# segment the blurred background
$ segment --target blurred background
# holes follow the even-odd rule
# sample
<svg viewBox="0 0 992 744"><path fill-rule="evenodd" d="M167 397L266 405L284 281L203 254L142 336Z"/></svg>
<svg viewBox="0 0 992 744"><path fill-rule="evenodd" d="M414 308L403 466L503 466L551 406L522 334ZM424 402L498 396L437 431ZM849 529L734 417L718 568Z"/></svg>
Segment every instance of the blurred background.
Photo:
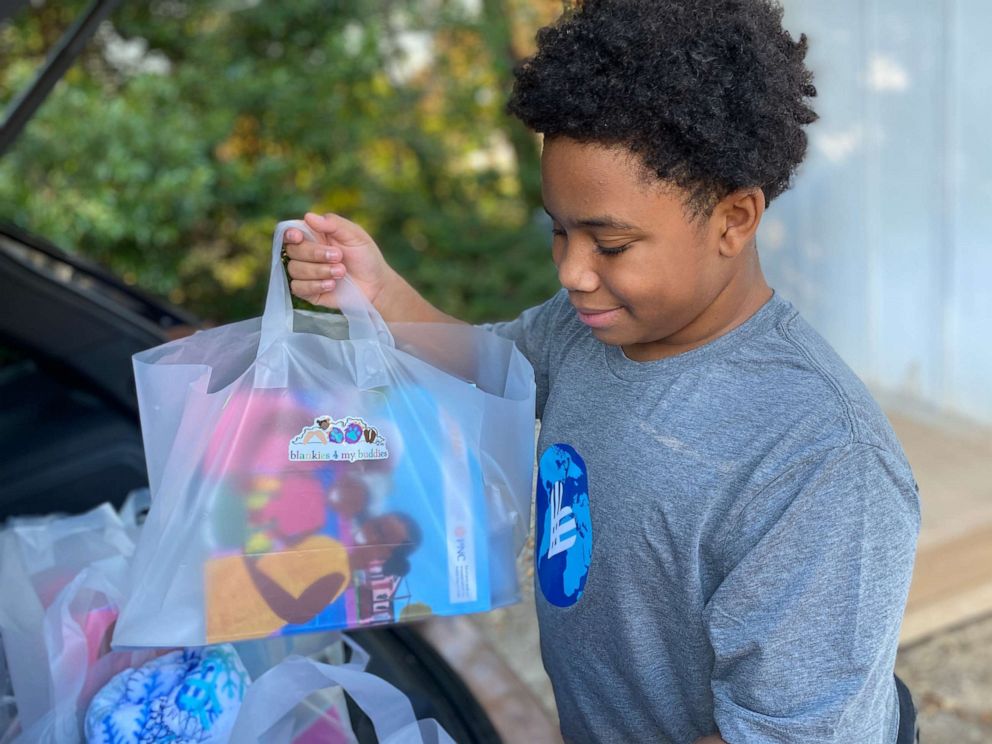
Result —
<svg viewBox="0 0 992 744"><path fill-rule="evenodd" d="M561 0L403 0L267 3L249 0L121 2L0 160L0 219L101 265L128 284L169 300L208 322L219 323L261 314L273 224L310 210L339 212L367 227L393 264L443 310L472 321L507 318L547 297L557 288L540 197L539 140L502 112L515 63L533 51L535 30L561 13ZM984 55L992 8L985 0L784 0L786 27L808 35L821 119L810 128L810 151L792 189L771 206L758 243L771 284L794 303L874 390L896 428L922 488L923 529L898 668L915 693L927 742L992 742L992 385L992 250L992 151L987 134L992 94L992 65ZM52 48L90 4L77 0L30 0L0 26L0 104L9 107L34 78ZM554 718L553 698L539 662L532 602L471 620L462 664L472 664L474 644L487 644ZM529 555L522 556L521 571L529 580Z"/></svg>
<svg viewBox="0 0 992 744"><path fill-rule="evenodd" d="M217 322L260 314L273 224L311 209L340 212L363 225L414 284L445 310L472 320L508 316L548 295L558 285L546 257L546 229L540 214L539 141L502 112L513 64L532 49L534 30L556 16L562 5L552 0L486 0L455 2L300 0L292 2L154 0L121 3L0 163L0 217L31 229L63 247L96 259L121 277ZM7 101L30 82L46 55L88 2L31 2L0 29L0 95Z"/></svg>

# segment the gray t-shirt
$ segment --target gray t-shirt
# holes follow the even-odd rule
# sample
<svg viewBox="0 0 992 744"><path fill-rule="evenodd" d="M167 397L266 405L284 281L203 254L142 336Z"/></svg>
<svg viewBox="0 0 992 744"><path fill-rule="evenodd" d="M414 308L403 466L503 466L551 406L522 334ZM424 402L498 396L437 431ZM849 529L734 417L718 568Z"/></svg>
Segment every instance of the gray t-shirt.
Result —
<svg viewBox="0 0 992 744"><path fill-rule="evenodd" d="M569 742L666 742L687 744L718 730L730 744L797 743L892 744L897 738L898 710L893 668L920 524L916 484L894 432L864 386L791 304L776 295L748 321L710 344L668 359L640 364L596 340L577 318L564 291L513 321L489 327L514 341L535 367L541 428L536 509L535 584L543 661L553 684L564 738Z"/></svg>

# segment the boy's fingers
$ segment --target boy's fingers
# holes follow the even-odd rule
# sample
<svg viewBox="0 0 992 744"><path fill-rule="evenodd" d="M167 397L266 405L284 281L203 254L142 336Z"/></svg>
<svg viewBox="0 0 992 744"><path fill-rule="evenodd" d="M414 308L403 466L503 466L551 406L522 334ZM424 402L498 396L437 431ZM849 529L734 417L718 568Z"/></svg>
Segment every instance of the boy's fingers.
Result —
<svg viewBox="0 0 992 744"><path fill-rule="evenodd" d="M317 303L323 294L333 291L337 283L332 279L324 280L293 280L289 283L292 294L315 304Z"/></svg>
<svg viewBox="0 0 992 744"><path fill-rule="evenodd" d="M287 267L288 273L291 279L304 280L320 280L341 278L345 273L345 266L339 262L331 263L320 263L307 261L289 260Z"/></svg>
<svg viewBox="0 0 992 744"><path fill-rule="evenodd" d="M289 243L284 243L284 249L288 257L292 260L307 262L326 263L333 263L341 261L342 255L340 249L317 243L306 241L297 244Z"/></svg>
<svg viewBox="0 0 992 744"><path fill-rule="evenodd" d="M337 214L332 213L328 213L324 215L309 212L304 215L304 220L312 229L328 236L336 234L340 237L346 237L349 230L354 230L357 226L353 223Z"/></svg>

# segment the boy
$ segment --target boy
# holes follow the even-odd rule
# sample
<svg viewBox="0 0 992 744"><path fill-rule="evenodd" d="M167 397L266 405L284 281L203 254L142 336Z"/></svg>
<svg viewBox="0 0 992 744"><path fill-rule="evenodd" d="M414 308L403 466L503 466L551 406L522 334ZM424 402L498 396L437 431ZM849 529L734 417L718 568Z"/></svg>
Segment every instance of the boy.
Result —
<svg viewBox="0 0 992 744"><path fill-rule="evenodd" d="M920 522L916 485L896 437L863 385L790 305L765 283L754 238L766 205L786 188L807 147L802 127L817 118L806 101L816 93L805 65L806 37L796 42L781 28L781 10L770 0L588 0L539 33L537 54L518 68L509 110L544 137L542 184L545 207L553 222L552 255L563 288L555 297L492 330L514 340L535 368L541 429L536 507L536 592L543 661L552 680L565 741L600 742L892 744L911 741L915 712L892 671ZM348 273L387 320L449 321L388 266L372 239L361 228L336 215L306 215L320 243L289 235L286 247L294 294L333 307L334 280Z"/></svg>

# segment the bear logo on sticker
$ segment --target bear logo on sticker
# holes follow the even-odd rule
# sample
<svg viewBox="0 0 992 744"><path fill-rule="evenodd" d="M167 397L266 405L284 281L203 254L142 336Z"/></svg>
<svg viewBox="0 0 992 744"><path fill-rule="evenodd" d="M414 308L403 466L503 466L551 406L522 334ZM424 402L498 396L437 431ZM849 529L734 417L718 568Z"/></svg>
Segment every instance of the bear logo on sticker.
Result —
<svg viewBox="0 0 992 744"><path fill-rule="evenodd" d="M542 593L550 603L559 607L567 607L575 604L583 594L592 554L592 528L589 501L587 469L583 458L568 444L554 444L545 451L540 458L536 497L536 517L535 562Z"/></svg>
<svg viewBox="0 0 992 744"><path fill-rule="evenodd" d="M305 426L301 431L289 444L288 456L290 461L338 461L353 462L359 460L379 460L388 458L389 454L384 436L362 419L350 417L338 420L325 415L315 418L313 425Z"/></svg>

